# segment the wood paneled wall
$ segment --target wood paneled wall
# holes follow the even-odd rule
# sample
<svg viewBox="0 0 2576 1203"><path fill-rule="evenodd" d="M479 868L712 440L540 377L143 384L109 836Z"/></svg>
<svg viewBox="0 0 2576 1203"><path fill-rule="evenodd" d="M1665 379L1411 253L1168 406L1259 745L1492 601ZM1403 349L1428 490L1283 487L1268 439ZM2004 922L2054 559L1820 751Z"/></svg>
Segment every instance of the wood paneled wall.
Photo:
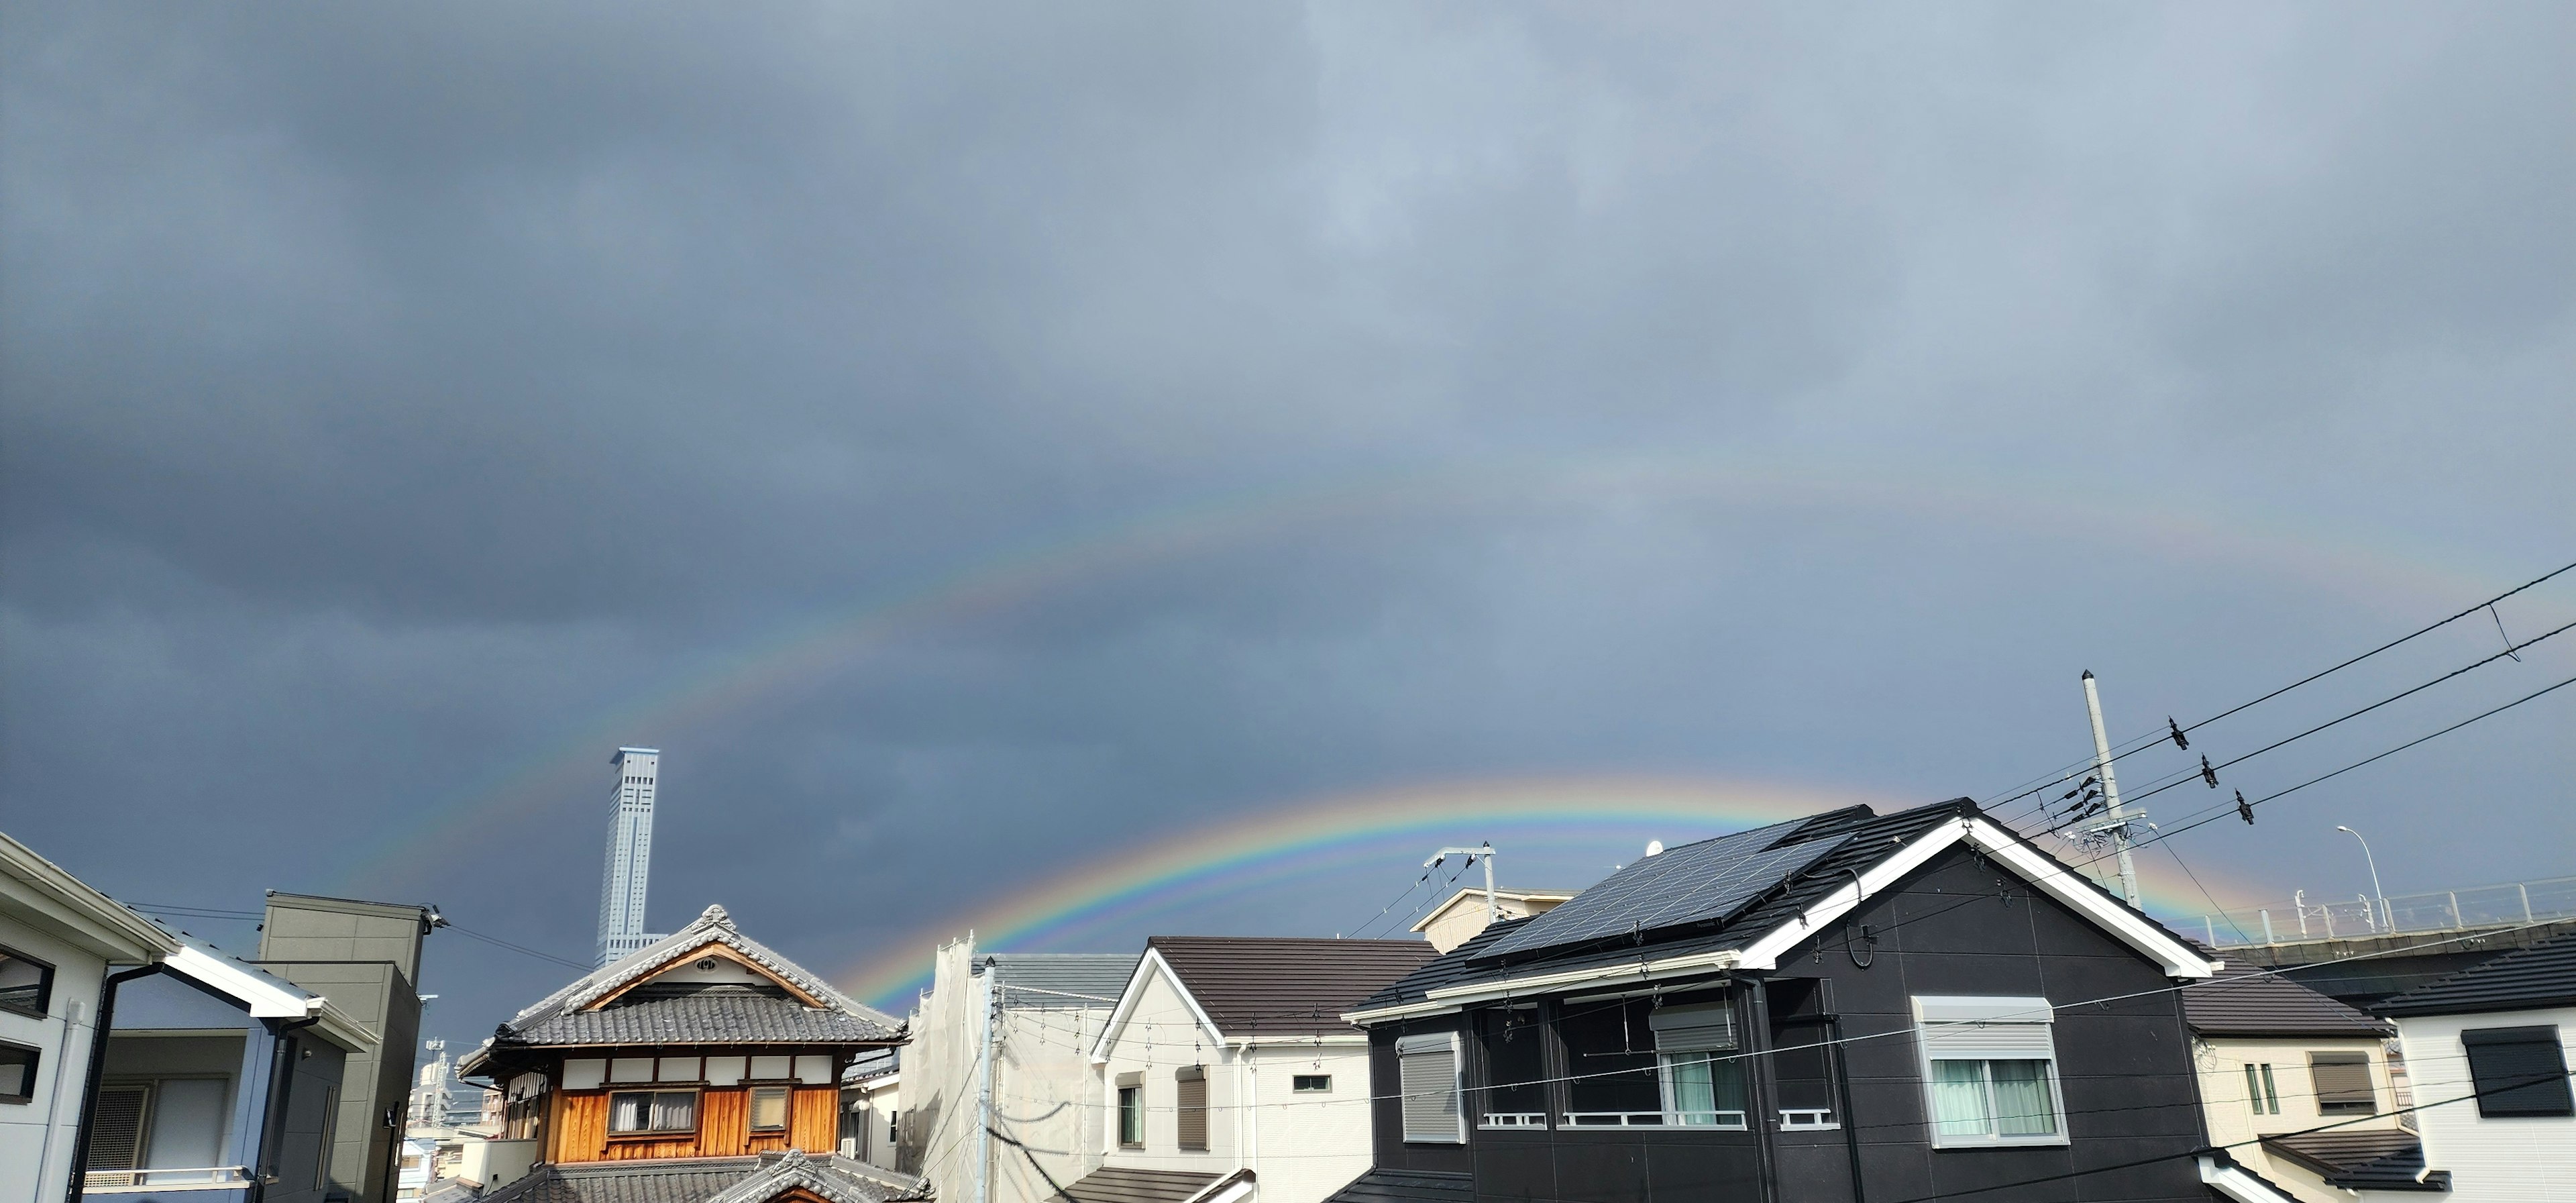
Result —
<svg viewBox="0 0 2576 1203"><path fill-rule="evenodd" d="M737 1156L795 1148L811 1153L828 1154L838 1149L838 1087L797 1086L791 1091L788 1132L753 1134L749 1129L750 1087L710 1087L699 1090L698 1132L676 1137L610 1137L607 1130L610 1090L557 1092L550 1121L547 1160L555 1162Z"/></svg>

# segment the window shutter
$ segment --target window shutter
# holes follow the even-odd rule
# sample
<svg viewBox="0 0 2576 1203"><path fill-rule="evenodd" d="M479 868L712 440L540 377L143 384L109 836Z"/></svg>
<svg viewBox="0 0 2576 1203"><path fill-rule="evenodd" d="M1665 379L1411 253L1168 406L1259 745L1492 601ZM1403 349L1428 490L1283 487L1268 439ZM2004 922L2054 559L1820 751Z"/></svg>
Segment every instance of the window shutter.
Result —
<svg viewBox="0 0 2576 1203"><path fill-rule="evenodd" d="M1454 1032L1400 1037L1397 1043L1404 1141L1415 1143L1464 1143L1459 1094L1457 1040Z"/></svg>
<svg viewBox="0 0 2576 1203"><path fill-rule="evenodd" d="M2482 1117L2565 1116L2576 1114L2576 1098L2572 1098L2563 1048L2555 1024L2528 1027L2466 1030L2461 1033Z"/></svg>
<svg viewBox="0 0 2576 1203"><path fill-rule="evenodd" d="M124 1170L137 1168L146 1116L149 1108L150 1088L144 1085L102 1086L98 1092L85 1170Z"/></svg>
<svg viewBox="0 0 2576 1203"><path fill-rule="evenodd" d="M1655 1047L1662 1052L1735 1050L1737 1043L1734 1008L1727 1003L1686 1006L1661 1007L1649 1013L1648 1026L1654 1035Z"/></svg>
<svg viewBox="0 0 2576 1203"><path fill-rule="evenodd" d="M1968 1059L2028 1060L2053 1058L2052 1024L2054 1011L2044 998L2012 996L1917 996L1913 1001L1927 1058L1935 1060Z"/></svg>
<svg viewBox="0 0 2576 1203"><path fill-rule="evenodd" d="M1180 1068L1176 1074L1178 1090L1177 1118L1178 1122L1178 1145L1182 1150L1203 1151L1208 1149L1207 1086L1203 1068L1193 1066Z"/></svg>
<svg viewBox="0 0 2576 1203"><path fill-rule="evenodd" d="M2318 1052L2310 1054L2310 1064L2317 1105L2321 1113L2334 1112L2376 1112L2376 1100L2367 1055L2359 1052Z"/></svg>

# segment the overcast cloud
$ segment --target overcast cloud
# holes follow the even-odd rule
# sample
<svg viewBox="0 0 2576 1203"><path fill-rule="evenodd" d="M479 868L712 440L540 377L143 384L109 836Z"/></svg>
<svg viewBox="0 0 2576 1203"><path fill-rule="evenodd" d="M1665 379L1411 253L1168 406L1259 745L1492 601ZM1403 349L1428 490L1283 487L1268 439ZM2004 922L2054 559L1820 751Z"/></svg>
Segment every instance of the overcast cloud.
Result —
<svg viewBox="0 0 2576 1203"><path fill-rule="evenodd" d="M2100 672L2118 734L2209 714L2576 558L2576 11L2565 5L1711 6L46 5L0 5L0 811L8 831L124 899L247 910L267 887L434 902L475 930L586 958L615 742L665 748L656 927L717 901L790 955L838 969L1014 889L1184 829L1358 791L1454 780L1634 774L1757 780L1908 802L1988 793L2087 753L2076 672ZM2572 873L2570 700L2562 693L2173 846L2231 903L2367 888L2339 821L2372 834L2391 891ZM2575 573L2205 737L2233 755L2576 618ZM2232 773L2230 787L2274 790L2567 676L2576 648L2555 641ZM1093 935L1107 947L1171 930L1344 931L1413 878L1420 848ZM442 935L427 974L435 1030L467 1042L562 979L560 967ZM879 640L726 677L807 628L886 612ZM1606 869L1607 847L1511 848L1522 884L1581 885Z"/></svg>

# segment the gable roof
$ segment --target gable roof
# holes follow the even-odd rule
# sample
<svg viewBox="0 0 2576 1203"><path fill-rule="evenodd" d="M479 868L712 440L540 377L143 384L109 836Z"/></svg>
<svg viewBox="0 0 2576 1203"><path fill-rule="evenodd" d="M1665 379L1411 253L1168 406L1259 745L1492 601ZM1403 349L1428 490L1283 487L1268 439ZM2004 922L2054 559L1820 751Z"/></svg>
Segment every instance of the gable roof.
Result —
<svg viewBox="0 0 2576 1203"><path fill-rule="evenodd" d="M2237 966L2180 992L2185 1014L2195 1033L2217 1037L2330 1037L2381 1038L2393 1034L2392 1026L2275 972Z"/></svg>
<svg viewBox="0 0 2576 1203"><path fill-rule="evenodd" d="M1962 798L1881 816L1859 806L1723 837L1755 850L1825 842L1822 852L1779 860L1772 880L1751 883L1750 901L1735 905L1729 918L1545 946L1514 953L1513 945L1527 945L1526 932L1575 906L1575 902L1514 926L1521 940L1486 939L1483 935L1361 1002L1350 1015L1364 1024L1454 1009L1469 1002L1614 980L1656 980L1740 969L1775 969L1782 955L1945 850L1963 843L2147 957L2173 978L2207 978L2220 963L2073 869L1984 815L1970 799Z"/></svg>
<svg viewBox="0 0 2576 1203"><path fill-rule="evenodd" d="M1348 1030L1342 1013L1387 984L1416 970L1433 958L1433 950L1422 940L1368 940L1290 937L1155 937L1147 943L1221 1033L1235 1037L1269 1032L1306 1033Z"/></svg>
<svg viewBox="0 0 2576 1203"><path fill-rule="evenodd" d="M2576 1005L2576 933L2513 951L2383 1001L2370 1009L2382 1016L2417 1016L2523 1010Z"/></svg>
<svg viewBox="0 0 2576 1203"><path fill-rule="evenodd" d="M459 1073L478 1072L493 1047L516 1045L615 1045L641 1043L845 1043L890 1042L903 1038L899 1022L849 998L821 978L738 931L722 906L712 904L691 924L641 950L571 982L498 1027L493 1038L459 1063ZM711 948L721 948L803 999L744 986L708 985L672 994L638 988L649 978Z"/></svg>
<svg viewBox="0 0 2576 1203"><path fill-rule="evenodd" d="M377 1036L326 998L266 972L184 932L172 932L180 947L162 961L165 972L185 979L201 989L231 1000L252 1018L312 1020L317 1031L345 1051L357 1052L375 1048Z"/></svg>
<svg viewBox="0 0 2576 1203"><path fill-rule="evenodd" d="M996 974L994 981L1006 990L1000 1005L1017 1008L1060 1009L1114 1006L1139 963L1140 953L1072 953L1068 954L994 953L977 957L975 972Z"/></svg>
<svg viewBox="0 0 2576 1203"><path fill-rule="evenodd" d="M529 1174L482 1195L479 1203L765 1203L788 1190L800 1189L834 1203L882 1203L919 1196L920 1179L837 1157L816 1157L792 1150L785 1153L742 1157L647 1160L541 1165Z"/></svg>

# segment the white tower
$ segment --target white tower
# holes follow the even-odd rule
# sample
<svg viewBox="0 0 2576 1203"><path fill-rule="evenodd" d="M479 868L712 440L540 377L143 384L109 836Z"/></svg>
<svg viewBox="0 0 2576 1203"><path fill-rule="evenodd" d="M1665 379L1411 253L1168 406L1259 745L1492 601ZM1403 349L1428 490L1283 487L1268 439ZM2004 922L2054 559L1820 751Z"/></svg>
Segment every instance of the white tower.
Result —
<svg viewBox="0 0 2576 1203"><path fill-rule="evenodd" d="M631 954L664 937L644 932L658 760L658 749L622 747L612 756L611 763L618 771L618 784L614 795L615 813L608 841L603 876L598 938L598 963L603 966Z"/></svg>

